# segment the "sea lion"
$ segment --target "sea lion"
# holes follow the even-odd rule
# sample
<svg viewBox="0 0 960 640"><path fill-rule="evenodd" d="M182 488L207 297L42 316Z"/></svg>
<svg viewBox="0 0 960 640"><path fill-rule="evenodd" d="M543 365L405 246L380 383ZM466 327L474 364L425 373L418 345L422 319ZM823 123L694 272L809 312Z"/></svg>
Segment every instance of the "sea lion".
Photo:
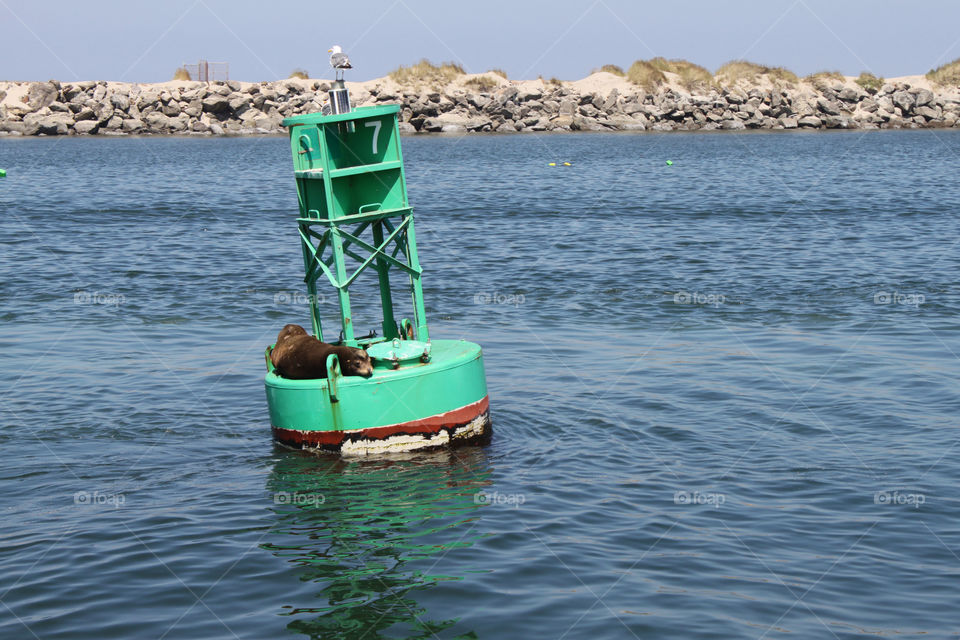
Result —
<svg viewBox="0 0 960 640"><path fill-rule="evenodd" d="M373 367L369 355L362 349L352 347L331 345L307 334L306 330L298 325L288 324L280 332L270 356L276 374L289 379L318 379L327 377L326 361L331 352L337 355L342 375L369 377L373 374Z"/></svg>

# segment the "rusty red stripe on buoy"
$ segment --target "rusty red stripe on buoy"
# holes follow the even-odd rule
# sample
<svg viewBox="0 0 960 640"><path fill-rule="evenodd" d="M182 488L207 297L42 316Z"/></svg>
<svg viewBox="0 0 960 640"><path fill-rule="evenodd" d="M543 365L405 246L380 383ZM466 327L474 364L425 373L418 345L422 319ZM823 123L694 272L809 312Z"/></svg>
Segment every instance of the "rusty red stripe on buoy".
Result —
<svg viewBox="0 0 960 640"><path fill-rule="evenodd" d="M456 444L479 444L490 438L489 395L479 401L451 411L421 419L390 425L361 429L336 431L302 430L272 427L274 438L283 444L296 448L312 448L338 451L345 441L356 441L360 440L381 441L396 436L422 436L426 438L423 449L430 446L429 438L446 430L452 435L459 428L465 427L479 418L483 417L483 425L473 436L456 440Z"/></svg>

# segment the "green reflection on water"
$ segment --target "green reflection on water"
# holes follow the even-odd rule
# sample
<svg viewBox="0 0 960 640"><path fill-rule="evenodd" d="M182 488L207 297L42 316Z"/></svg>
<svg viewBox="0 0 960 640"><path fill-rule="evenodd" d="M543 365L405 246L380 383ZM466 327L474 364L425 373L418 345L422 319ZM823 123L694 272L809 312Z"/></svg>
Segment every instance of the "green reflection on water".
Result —
<svg viewBox="0 0 960 640"><path fill-rule="evenodd" d="M417 592L435 587L443 582L463 580L463 576L433 572L449 552L468 547L481 537L476 526L480 514L474 496L489 484L490 466L482 448L470 448L419 455L398 459L348 462L340 459L278 449L278 457L266 487L273 496L277 521L269 542L261 546L296 566L301 581L319 584L315 602L288 604L282 615L296 617L286 628L313 638L341 637L370 639L393 637L429 638L457 623L458 619L429 620L426 610L416 601ZM469 565L459 573L483 570ZM471 631L457 637L477 637Z"/></svg>

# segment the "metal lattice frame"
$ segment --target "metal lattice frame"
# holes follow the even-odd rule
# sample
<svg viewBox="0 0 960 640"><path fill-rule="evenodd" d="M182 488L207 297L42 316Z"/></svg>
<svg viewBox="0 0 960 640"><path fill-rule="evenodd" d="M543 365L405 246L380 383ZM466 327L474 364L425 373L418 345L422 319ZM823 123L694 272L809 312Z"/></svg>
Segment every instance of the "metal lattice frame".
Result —
<svg viewBox="0 0 960 640"><path fill-rule="evenodd" d="M387 340L402 336L394 312L390 281L390 269L400 270L408 276L414 314L411 337L424 341L429 340L415 236L413 209L409 206L397 124L398 107L391 105L327 117L316 114L305 116L314 120L291 125L306 127L298 130L291 128L291 141L301 206L300 215L297 219L314 335L323 340L316 284L324 275L337 292L341 315L342 340L349 346L358 346L353 325L349 288L366 269L372 268L378 276L382 310L382 334ZM384 187L379 196L370 193L370 200L360 198L367 204L352 203L348 211L336 204L333 194L336 180L362 175ZM336 163L326 140L331 132L338 140L349 141L364 131L372 131L373 154L377 154L377 137L382 127L388 127L392 137L382 148L389 149L395 144L395 155L379 157L378 162L362 156L348 143L338 144L336 153L340 154ZM322 181L322 213L306 204L308 192L317 195L317 190L307 185ZM380 171L400 172L389 185L381 178ZM363 188L352 186L353 192L365 196ZM392 189L395 194L387 201L384 194ZM406 338L408 321L404 320L403 334Z"/></svg>
<svg viewBox="0 0 960 640"><path fill-rule="evenodd" d="M299 218L298 223L304 258L305 278L311 305L311 315L315 335L323 337L317 300L317 282L323 274L337 291L341 310L343 338L346 344L356 344L350 304L349 287L365 269L372 267L378 274L383 312L382 334L389 339L399 336L393 309L389 278L389 271L392 266L409 275L418 340L425 341L429 339L422 293L421 270L416 251L413 214L408 210L401 213L385 215L379 212L361 215L370 219L359 221L355 219L345 224L336 219ZM347 267L346 256L360 264L351 273ZM360 237L369 229L372 236L372 243ZM350 231L345 230L346 225L360 222ZM401 218L396 225L391 221L391 217ZM316 226L325 227L323 232L315 231Z"/></svg>

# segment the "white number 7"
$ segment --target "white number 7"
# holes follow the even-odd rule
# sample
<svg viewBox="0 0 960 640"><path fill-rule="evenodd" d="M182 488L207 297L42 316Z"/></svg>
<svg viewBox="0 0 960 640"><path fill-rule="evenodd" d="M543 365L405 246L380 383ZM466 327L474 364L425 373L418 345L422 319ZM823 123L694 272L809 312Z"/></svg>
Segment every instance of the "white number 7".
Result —
<svg viewBox="0 0 960 640"><path fill-rule="evenodd" d="M382 123L379 119L375 121L365 123L365 127L374 127L373 135L372 140L372 152L375 156L378 152L378 138Z"/></svg>

